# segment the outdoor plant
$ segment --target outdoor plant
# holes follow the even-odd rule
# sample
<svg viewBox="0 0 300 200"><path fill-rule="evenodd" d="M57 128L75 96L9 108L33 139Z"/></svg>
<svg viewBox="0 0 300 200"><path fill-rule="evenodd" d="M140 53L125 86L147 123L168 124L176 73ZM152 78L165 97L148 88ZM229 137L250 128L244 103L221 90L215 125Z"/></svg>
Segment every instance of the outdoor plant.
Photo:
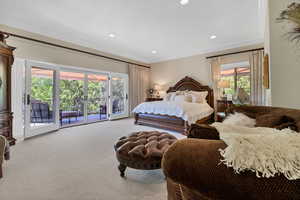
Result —
<svg viewBox="0 0 300 200"><path fill-rule="evenodd" d="M300 40L300 3L293 2L295 3L290 4L287 9L282 11L279 18L277 19L280 21L287 21L293 23L295 26L292 31L289 32L290 38L292 41L296 41L299 42Z"/></svg>

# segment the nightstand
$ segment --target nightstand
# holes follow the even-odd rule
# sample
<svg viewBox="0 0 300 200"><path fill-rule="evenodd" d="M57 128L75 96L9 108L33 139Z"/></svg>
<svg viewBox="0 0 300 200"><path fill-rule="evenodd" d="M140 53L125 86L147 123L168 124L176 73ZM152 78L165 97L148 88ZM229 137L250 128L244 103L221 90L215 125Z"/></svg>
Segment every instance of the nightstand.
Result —
<svg viewBox="0 0 300 200"><path fill-rule="evenodd" d="M158 101L162 101L163 99L164 98L150 97L148 99L147 97L145 101L148 102Z"/></svg>
<svg viewBox="0 0 300 200"><path fill-rule="evenodd" d="M233 106L233 102L230 100L217 100L217 112L225 112L232 104Z"/></svg>
<svg viewBox="0 0 300 200"><path fill-rule="evenodd" d="M233 106L233 102L229 100L217 100L217 105L216 116L216 120L217 122L221 122L225 119L226 115L226 111L232 104Z"/></svg>

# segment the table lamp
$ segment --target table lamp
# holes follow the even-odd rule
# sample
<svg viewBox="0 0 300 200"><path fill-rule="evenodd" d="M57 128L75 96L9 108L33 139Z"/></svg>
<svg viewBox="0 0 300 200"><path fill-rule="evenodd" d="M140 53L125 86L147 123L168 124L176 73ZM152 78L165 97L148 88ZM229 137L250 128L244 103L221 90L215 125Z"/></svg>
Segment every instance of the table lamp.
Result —
<svg viewBox="0 0 300 200"><path fill-rule="evenodd" d="M226 99L225 93L225 89L228 88L230 88L230 81L228 80L220 80L218 83L218 88L223 89L223 94L222 99Z"/></svg>

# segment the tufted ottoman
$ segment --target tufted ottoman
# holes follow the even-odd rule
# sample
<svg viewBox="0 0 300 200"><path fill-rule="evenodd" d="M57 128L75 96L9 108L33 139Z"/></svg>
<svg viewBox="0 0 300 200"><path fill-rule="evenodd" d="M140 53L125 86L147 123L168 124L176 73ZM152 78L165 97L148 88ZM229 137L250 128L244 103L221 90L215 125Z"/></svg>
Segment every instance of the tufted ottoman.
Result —
<svg viewBox="0 0 300 200"><path fill-rule="evenodd" d="M148 170L161 169L161 160L164 153L177 139L173 136L167 133L155 131L149 132L137 132L133 133L128 136L120 138L115 145L115 149L117 158L119 162L119 168L121 177L124 177L126 168L128 167L136 169Z"/></svg>

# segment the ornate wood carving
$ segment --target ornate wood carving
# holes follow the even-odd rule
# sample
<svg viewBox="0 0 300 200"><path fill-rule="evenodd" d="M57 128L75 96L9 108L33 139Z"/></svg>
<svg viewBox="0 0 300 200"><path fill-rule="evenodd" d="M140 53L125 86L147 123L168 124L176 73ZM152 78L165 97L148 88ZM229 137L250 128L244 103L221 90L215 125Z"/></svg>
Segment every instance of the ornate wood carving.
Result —
<svg viewBox="0 0 300 200"><path fill-rule="evenodd" d="M175 84L175 86L171 87L167 90L167 93L179 91L183 91L187 90L192 91L208 91L207 101L209 105L213 108L214 106L214 99L213 90L208 86L203 86L202 84L190 77L187 76Z"/></svg>
<svg viewBox="0 0 300 200"><path fill-rule="evenodd" d="M1 94L0 105L0 134L6 137L10 145L14 145L16 140L13 138L12 129L13 118L13 114L11 110L11 67L13 63L13 53L14 47L11 47L6 44L5 40L7 37L7 35L5 35L0 32L0 69L2 72L0 78L0 90Z"/></svg>

